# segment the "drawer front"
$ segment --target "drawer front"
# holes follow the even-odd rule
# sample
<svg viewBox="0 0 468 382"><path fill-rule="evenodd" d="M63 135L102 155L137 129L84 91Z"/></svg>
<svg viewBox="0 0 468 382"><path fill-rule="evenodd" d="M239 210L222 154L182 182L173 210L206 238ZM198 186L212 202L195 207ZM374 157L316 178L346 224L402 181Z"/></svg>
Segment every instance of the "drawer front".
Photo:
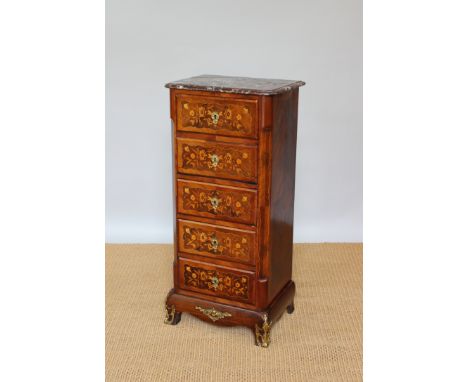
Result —
<svg viewBox="0 0 468 382"><path fill-rule="evenodd" d="M252 138L256 138L257 134L257 100L226 99L218 97L178 95L176 103L177 107L177 130L181 131L200 132L211 134Z"/></svg>
<svg viewBox="0 0 468 382"><path fill-rule="evenodd" d="M214 296L242 301L247 303L252 301L254 284L254 272L250 272L221 267L194 261L190 261L183 259L179 259L179 276L180 288Z"/></svg>
<svg viewBox="0 0 468 382"><path fill-rule="evenodd" d="M183 220L178 220L178 241L179 251L199 255L217 258L224 260L250 264L254 264L254 252L256 241L256 236L255 232L195 222Z"/></svg>
<svg viewBox="0 0 468 382"><path fill-rule="evenodd" d="M256 190L245 189L198 182L192 182L178 179L177 184L177 208L178 212L191 215L196 215L249 224L255 224L257 200L257 194Z"/></svg>
<svg viewBox="0 0 468 382"><path fill-rule="evenodd" d="M195 174L218 177L234 179L245 181L254 182L257 180L257 146L253 145L246 145L204 141L195 139L177 138L177 170L182 173Z"/></svg>

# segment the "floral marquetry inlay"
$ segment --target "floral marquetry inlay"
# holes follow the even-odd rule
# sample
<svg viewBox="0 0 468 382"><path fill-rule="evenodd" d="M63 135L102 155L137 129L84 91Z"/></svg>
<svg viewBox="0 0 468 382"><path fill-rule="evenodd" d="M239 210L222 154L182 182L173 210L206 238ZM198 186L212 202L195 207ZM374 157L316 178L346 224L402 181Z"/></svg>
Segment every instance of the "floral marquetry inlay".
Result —
<svg viewBox="0 0 468 382"><path fill-rule="evenodd" d="M184 282L186 286L193 288L210 291L215 293L218 295L222 295L244 299L249 299L249 277L241 275L213 270L209 270L185 264L184 267Z"/></svg>
<svg viewBox="0 0 468 382"><path fill-rule="evenodd" d="M210 174L232 178L241 178L249 180L256 180L256 148L247 146L246 147L220 144L214 145L206 143L202 145L197 143L197 141L179 140L179 171L184 172L195 173Z"/></svg>
<svg viewBox="0 0 468 382"><path fill-rule="evenodd" d="M197 211L203 213L209 216L216 216L229 218L235 220L249 222L253 223L254 212L255 208L255 193L251 192L218 188L214 189L188 186L182 186L182 210Z"/></svg>
<svg viewBox="0 0 468 382"><path fill-rule="evenodd" d="M232 232L226 232L214 229L195 227L185 224L182 226L183 232L183 250L189 251L193 253L209 253L215 255L237 259L244 261L250 261L250 251L252 244L252 234Z"/></svg>
<svg viewBox="0 0 468 382"><path fill-rule="evenodd" d="M178 104L178 123L179 129L192 131L203 130L206 132L219 133L227 135L242 136L255 136L256 102L241 101L229 101L221 99L212 100L212 98L204 97L181 98Z"/></svg>

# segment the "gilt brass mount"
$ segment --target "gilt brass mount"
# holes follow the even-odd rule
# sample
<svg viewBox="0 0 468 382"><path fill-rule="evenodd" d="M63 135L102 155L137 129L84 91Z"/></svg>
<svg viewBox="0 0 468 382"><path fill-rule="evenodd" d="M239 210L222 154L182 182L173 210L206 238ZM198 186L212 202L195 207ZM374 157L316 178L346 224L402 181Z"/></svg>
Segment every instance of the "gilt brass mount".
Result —
<svg viewBox="0 0 468 382"><path fill-rule="evenodd" d="M214 125L218 125L217 124L219 120L219 113L217 112L212 112L211 115L212 120Z"/></svg>
<svg viewBox="0 0 468 382"><path fill-rule="evenodd" d="M270 342L270 336L271 322L268 322L268 317L265 313L263 316L263 323L261 327L259 327L256 323L255 327L255 331L256 345L258 346L265 347L265 348L269 346Z"/></svg>
<svg viewBox="0 0 468 382"><path fill-rule="evenodd" d="M219 158L218 155L214 154L211 155L211 160L212 166L216 168L217 167L219 162Z"/></svg>
<svg viewBox="0 0 468 382"><path fill-rule="evenodd" d="M172 305L170 307L166 305L166 314L164 322L166 324L170 324L170 325L174 323L174 321L176 314L175 307L176 306Z"/></svg>
<svg viewBox="0 0 468 382"><path fill-rule="evenodd" d="M203 308L199 306L194 307L200 311L207 316L214 322L218 320L226 317L230 317L233 315L229 314L231 313L218 311L214 308L208 308L210 309Z"/></svg>

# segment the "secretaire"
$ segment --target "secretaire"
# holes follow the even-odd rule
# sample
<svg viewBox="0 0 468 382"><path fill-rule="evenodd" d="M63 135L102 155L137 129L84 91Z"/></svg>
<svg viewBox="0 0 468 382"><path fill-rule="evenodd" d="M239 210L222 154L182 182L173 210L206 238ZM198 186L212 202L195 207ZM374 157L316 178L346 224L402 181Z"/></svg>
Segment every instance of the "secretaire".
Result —
<svg viewBox="0 0 468 382"><path fill-rule="evenodd" d="M250 327L254 331L256 344L265 347L269 346L271 325L285 312L293 313L295 286L291 279L292 269L294 195L299 86L305 85L303 81L246 78L205 75L169 83L165 86L170 88L170 113L173 129L174 207L174 288L169 292L166 302L166 323L176 325L184 311L208 322L219 325L242 325Z"/></svg>

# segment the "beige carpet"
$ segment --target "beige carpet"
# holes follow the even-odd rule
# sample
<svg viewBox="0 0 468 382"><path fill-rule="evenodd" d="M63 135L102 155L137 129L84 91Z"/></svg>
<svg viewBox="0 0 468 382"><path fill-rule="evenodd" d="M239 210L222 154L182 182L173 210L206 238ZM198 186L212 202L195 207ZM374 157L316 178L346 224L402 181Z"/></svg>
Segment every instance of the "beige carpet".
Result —
<svg viewBox="0 0 468 382"><path fill-rule="evenodd" d="M106 245L106 382L121 381L237 381L344 381L349 382L362 380L362 244L297 244L294 248L294 261L293 278L296 284L295 312L291 315L285 314L273 327L270 347L266 349L255 346L252 331L243 327L215 327L184 313L178 326L164 325L164 299L172 284L172 245Z"/></svg>

